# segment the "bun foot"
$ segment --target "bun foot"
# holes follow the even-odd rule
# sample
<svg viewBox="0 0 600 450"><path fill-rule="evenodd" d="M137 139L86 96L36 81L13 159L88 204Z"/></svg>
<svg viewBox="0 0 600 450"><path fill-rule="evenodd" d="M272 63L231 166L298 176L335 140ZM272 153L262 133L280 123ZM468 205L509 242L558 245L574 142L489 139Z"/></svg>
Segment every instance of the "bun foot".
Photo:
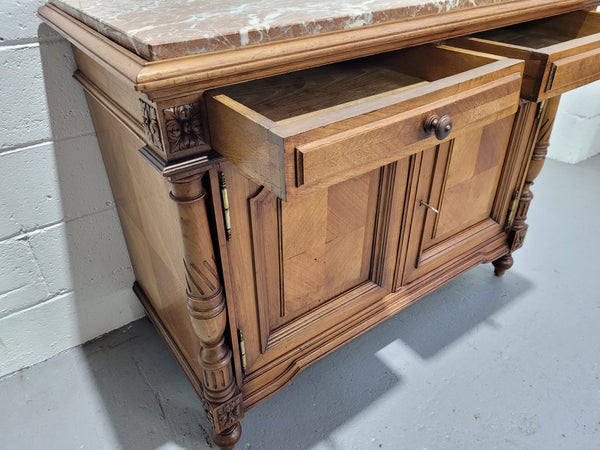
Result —
<svg viewBox="0 0 600 450"><path fill-rule="evenodd" d="M221 433L216 433L214 428L212 432L212 437L215 444L222 450L233 450L235 445L239 440L241 436L241 427L240 423L236 423L236 424Z"/></svg>
<svg viewBox="0 0 600 450"><path fill-rule="evenodd" d="M500 277L503 276L506 271L512 267L514 261L512 256L510 253L492 262L495 268L494 272L496 276Z"/></svg>

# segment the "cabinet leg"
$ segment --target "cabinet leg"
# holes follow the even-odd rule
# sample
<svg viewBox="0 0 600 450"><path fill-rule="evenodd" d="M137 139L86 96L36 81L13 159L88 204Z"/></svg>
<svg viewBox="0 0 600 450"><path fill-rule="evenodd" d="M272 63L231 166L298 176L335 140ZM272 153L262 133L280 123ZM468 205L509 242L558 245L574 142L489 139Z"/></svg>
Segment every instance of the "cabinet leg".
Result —
<svg viewBox="0 0 600 450"><path fill-rule="evenodd" d="M518 204L514 220L509 231L509 246L511 253L521 247L528 229L528 226L526 222L528 210L533 197L531 190L531 186L543 167L550 141L550 137L559 102L560 97L556 97L548 99L543 107L541 119L539 123L539 130L537 138L533 148L531 158L521 194Z"/></svg>
<svg viewBox="0 0 600 450"><path fill-rule="evenodd" d="M218 434L214 428L212 434L213 440L218 447L222 450L233 450L235 445L239 440L241 436L241 426L238 422L235 425L224 431Z"/></svg>
<svg viewBox="0 0 600 450"><path fill-rule="evenodd" d="M494 272L496 276L500 277L504 275L504 273L512 267L514 261L512 256L510 253L492 262L495 268Z"/></svg>

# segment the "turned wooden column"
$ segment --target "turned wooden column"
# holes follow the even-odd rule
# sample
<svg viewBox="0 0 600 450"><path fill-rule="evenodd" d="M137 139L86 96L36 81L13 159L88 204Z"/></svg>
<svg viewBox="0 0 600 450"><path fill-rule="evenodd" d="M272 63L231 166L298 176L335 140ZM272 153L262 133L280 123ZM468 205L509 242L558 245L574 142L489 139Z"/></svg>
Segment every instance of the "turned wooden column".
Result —
<svg viewBox="0 0 600 450"><path fill-rule="evenodd" d="M224 338L227 320L225 298L215 258L207 209L207 195L203 181L206 174L205 170L168 177L172 187L170 195L178 207L183 248L183 267L186 273L187 291L187 306L191 323L201 345L201 349L198 358L202 370L203 406L213 427L212 438L221 449L232 449L241 436L241 426L239 422L243 415L242 398L235 382L232 361L232 353Z"/></svg>
<svg viewBox="0 0 600 450"><path fill-rule="evenodd" d="M561 97L554 97L546 101L541 117L538 135L533 150L530 162L512 226L509 235L509 240L511 248L511 252L513 252L522 246L528 227L526 222L528 210L533 197L531 187L539 174L544 164L550 142L550 138L560 98Z"/></svg>
<svg viewBox="0 0 600 450"><path fill-rule="evenodd" d="M524 239L527 232L528 226L526 222L528 210L531 202L534 196L530 188L541 171L544 164L550 142L550 138L554 122L560 99L560 95L546 100L541 113L537 137L535 141L524 183L517 206L513 222L508 234L508 241L511 253L500 258L493 262L496 276L502 276L513 264L512 252L523 246Z"/></svg>

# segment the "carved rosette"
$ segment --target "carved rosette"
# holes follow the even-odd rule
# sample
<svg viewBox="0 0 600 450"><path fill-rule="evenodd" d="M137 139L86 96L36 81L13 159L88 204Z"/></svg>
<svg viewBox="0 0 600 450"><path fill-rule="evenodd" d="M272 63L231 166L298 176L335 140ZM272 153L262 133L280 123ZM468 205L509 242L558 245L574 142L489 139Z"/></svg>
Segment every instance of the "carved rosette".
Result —
<svg viewBox="0 0 600 450"><path fill-rule="evenodd" d="M541 117L538 135L534 147L525 181L519 201L512 226L509 232L509 244L512 252L522 247L528 228L526 221L530 204L534 196L531 189L535 179L539 174L544 164L550 142L550 137L560 98L555 96L547 101Z"/></svg>
<svg viewBox="0 0 600 450"><path fill-rule="evenodd" d="M196 147L206 145L201 114L201 107L200 102L192 102L192 103L180 105L164 109L163 112L168 143L169 151L171 154Z"/></svg>
<svg viewBox="0 0 600 450"><path fill-rule="evenodd" d="M162 143L160 135L160 130L157 113L156 109L151 105L147 103L140 99L141 108L142 114L142 121L144 130L149 143L162 150Z"/></svg>
<svg viewBox="0 0 600 450"><path fill-rule="evenodd" d="M523 191L518 204L513 225L509 233L509 240L512 253L523 246L525 236L527 232L528 228L526 221L528 210L531 202L533 198L533 194L530 189L530 187L534 182L526 182L524 186Z"/></svg>
<svg viewBox="0 0 600 450"><path fill-rule="evenodd" d="M222 448L233 448L242 433L239 421L243 415L242 397L234 380L232 361L232 353L224 338L227 321L226 304L213 248L206 202L206 194L203 184L204 172L199 172L188 175L169 177L172 187L171 198L177 203L179 215L184 257L183 266L186 275L188 311L192 326L201 346L198 359L202 372L201 376L204 396L202 400L203 406L213 427L213 439Z"/></svg>
<svg viewBox="0 0 600 450"><path fill-rule="evenodd" d="M243 416L243 410L242 399L241 394L224 403L220 404L211 403L205 400L202 400L202 404L209 421L215 430L220 433L230 428L240 421Z"/></svg>

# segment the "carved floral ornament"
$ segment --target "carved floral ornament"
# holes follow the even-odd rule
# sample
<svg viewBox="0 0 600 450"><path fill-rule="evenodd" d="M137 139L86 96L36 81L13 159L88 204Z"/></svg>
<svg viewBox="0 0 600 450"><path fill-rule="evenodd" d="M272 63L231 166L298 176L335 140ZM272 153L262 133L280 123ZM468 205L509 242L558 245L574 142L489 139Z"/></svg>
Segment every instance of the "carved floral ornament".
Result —
<svg viewBox="0 0 600 450"><path fill-rule="evenodd" d="M142 100L140 100L141 107L142 111L142 117L144 130L150 144L162 149L162 145L158 120L157 116L157 112L155 108Z"/></svg>
<svg viewBox="0 0 600 450"><path fill-rule="evenodd" d="M167 108L162 110L167 142L165 146L167 151L171 154L196 147L206 145L200 110L200 102L194 102ZM158 118L159 116L155 107L140 99L142 115L142 124L149 143L163 151L163 146Z"/></svg>
<svg viewBox="0 0 600 450"><path fill-rule="evenodd" d="M163 111L170 153L173 153L205 144L204 135L200 111L200 104L197 102L166 108Z"/></svg>
<svg viewBox="0 0 600 450"><path fill-rule="evenodd" d="M218 430L225 430L241 420L243 416L242 399L241 395L237 395L225 403L218 405L213 405L201 397L201 402L206 413L209 421L214 428Z"/></svg>

